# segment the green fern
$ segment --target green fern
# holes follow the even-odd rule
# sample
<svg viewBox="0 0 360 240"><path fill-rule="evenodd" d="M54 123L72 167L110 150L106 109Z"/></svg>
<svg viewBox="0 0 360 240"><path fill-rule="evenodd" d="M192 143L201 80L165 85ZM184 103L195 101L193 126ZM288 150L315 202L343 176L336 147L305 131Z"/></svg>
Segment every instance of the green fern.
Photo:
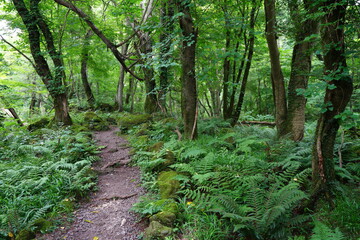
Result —
<svg viewBox="0 0 360 240"><path fill-rule="evenodd" d="M341 231L337 228L334 230L331 229L327 226L319 221L315 221L315 227L313 230L313 234L310 239L311 240L341 240L345 239L345 238Z"/></svg>

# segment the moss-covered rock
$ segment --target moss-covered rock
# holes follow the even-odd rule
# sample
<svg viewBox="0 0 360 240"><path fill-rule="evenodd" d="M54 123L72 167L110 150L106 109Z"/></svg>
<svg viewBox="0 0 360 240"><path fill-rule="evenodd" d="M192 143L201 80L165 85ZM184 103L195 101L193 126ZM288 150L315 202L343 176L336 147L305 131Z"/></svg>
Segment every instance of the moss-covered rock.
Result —
<svg viewBox="0 0 360 240"><path fill-rule="evenodd" d="M36 237L35 233L29 230L25 229L22 230L16 235L15 240L30 240L35 238Z"/></svg>
<svg viewBox="0 0 360 240"><path fill-rule="evenodd" d="M176 215L177 215L179 211L178 206L174 199L161 199L157 201L156 201L153 203L155 207L155 208L160 209L160 213L161 211L166 212L170 212L175 214Z"/></svg>
<svg viewBox="0 0 360 240"><path fill-rule="evenodd" d="M164 225L159 222L155 221L151 221L149 227L145 229L144 234L144 240L161 239L166 239L164 238L172 234L173 232L172 228L168 227Z"/></svg>
<svg viewBox="0 0 360 240"><path fill-rule="evenodd" d="M45 232L51 228L52 226L52 225L51 221L49 221L43 218L41 218L39 219L34 222L34 226L36 231Z"/></svg>
<svg viewBox="0 0 360 240"><path fill-rule="evenodd" d="M125 131L135 126L137 126L143 123L145 123L151 120L151 115L149 114L128 114L130 115L123 116L118 119L118 124L121 130L124 131Z"/></svg>
<svg viewBox="0 0 360 240"><path fill-rule="evenodd" d="M148 151L153 152L159 152L162 148L164 146L164 142L160 141L162 142L157 142L152 145L151 144L148 148Z"/></svg>
<svg viewBox="0 0 360 240"><path fill-rule="evenodd" d="M176 217L175 213L167 211L162 211L150 217L150 222L155 221L159 222L164 225L169 227L173 227L174 223L176 219Z"/></svg>
<svg viewBox="0 0 360 240"><path fill-rule="evenodd" d="M47 127L50 123L50 120L46 118L41 118L41 119L33 123L29 124L27 128L29 131L33 131L43 128Z"/></svg>
<svg viewBox="0 0 360 240"><path fill-rule="evenodd" d="M173 152L169 150L166 150L160 157L158 156L153 156L155 157L151 160L149 161L152 161L150 165L149 163L149 167L148 170L151 171L155 172L159 172L167 170L169 166L174 164L175 162L175 156Z"/></svg>
<svg viewBox="0 0 360 240"><path fill-rule="evenodd" d="M85 125L88 129L98 131L107 130L109 129L108 125L109 124L105 121L99 116L93 112L86 112L84 116L84 127Z"/></svg>
<svg viewBox="0 0 360 240"><path fill-rule="evenodd" d="M177 174L175 171L164 171L159 174L157 182L159 189L161 198L164 199L175 197L176 193L180 188L180 182L174 178L178 175Z"/></svg>

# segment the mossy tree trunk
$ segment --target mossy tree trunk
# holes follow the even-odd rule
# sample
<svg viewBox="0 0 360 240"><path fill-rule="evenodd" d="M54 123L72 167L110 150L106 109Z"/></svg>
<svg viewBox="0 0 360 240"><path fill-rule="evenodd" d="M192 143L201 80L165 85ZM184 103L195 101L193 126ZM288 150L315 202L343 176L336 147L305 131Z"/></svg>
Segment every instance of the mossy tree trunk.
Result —
<svg viewBox="0 0 360 240"><path fill-rule="evenodd" d="M318 32L318 20L311 16L317 9L317 4L310 0L303 0L303 5L305 10L305 14L301 13L300 4L295 0L290 0L288 4L292 21L295 26L295 44L293 48L293 52L291 66L291 73L288 88L288 105L286 123L287 132L291 134L291 138L295 141L300 141L303 137L304 133L305 115L306 99L304 94L299 94L299 90L303 91L307 89L309 76L311 69L311 59L313 50L312 48L314 44L314 39L309 39L310 37ZM306 19L303 21L299 21L299 19Z"/></svg>
<svg viewBox="0 0 360 240"><path fill-rule="evenodd" d="M81 56L81 77L83 86L87 99L87 101L90 107L93 108L95 103L95 99L93 94L88 80L87 67L87 63L89 58L89 54L90 38L92 34L92 30L88 30L84 38L84 41Z"/></svg>
<svg viewBox="0 0 360 240"><path fill-rule="evenodd" d="M324 54L324 80L327 80L328 85L324 99L324 111L320 116L317 125L315 136L315 141L313 147L312 171L313 191L313 197L317 198L322 195L328 196L331 191L331 184L335 179L334 158L333 160L334 146L337 132L339 128L339 119L335 117L342 113L350 100L353 89L353 82L348 72L345 53L344 32L344 25L346 10L346 3L341 0L328 0L323 2L321 7L324 12L324 21L322 25L322 43Z"/></svg>
<svg viewBox="0 0 360 240"><path fill-rule="evenodd" d="M64 84L63 83L65 75L64 69L59 52L56 49L54 43L52 34L46 22L43 18L39 10L39 0L31 0L29 10L26 6L23 0L12 0L15 8L21 17L23 22L24 23L28 33L31 53L34 59L36 70L49 92L54 101L55 117L55 121L67 125L71 125L72 123L69 113L67 98ZM54 65L54 73L52 73L48 63L43 55L43 52L40 46L41 36L40 32L41 32L45 40L47 51Z"/></svg>
<svg viewBox="0 0 360 240"><path fill-rule="evenodd" d="M280 60L280 54L277 43L276 24L276 17L275 4L276 0L265 0L264 3L265 8L266 28L265 32L270 56L271 68L271 79L272 85L273 95L275 106L275 119L278 135L280 137L285 135L288 133L285 125L287 112L286 95L285 87L284 78L281 67Z"/></svg>
<svg viewBox="0 0 360 240"><path fill-rule="evenodd" d="M182 85L181 104L182 114L184 125L184 137L189 139L193 139L197 137L197 91L195 71L195 56L197 37L197 30L195 29L193 20L191 15L190 8L190 1L182 0L177 0L177 4L179 12L183 14L179 17L180 23L180 27L182 31L182 47L181 51L182 53L181 60L182 68L181 79Z"/></svg>
<svg viewBox="0 0 360 240"><path fill-rule="evenodd" d="M167 93L169 86L170 65L171 57L170 52L174 27L173 19L174 13L174 5L173 0L167 0L163 2L161 8L161 26L164 28L160 34L160 60L162 65L160 68L160 73L159 77L160 83L160 88L158 96L159 104L162 111L166 113L166 101Z"/></svg>

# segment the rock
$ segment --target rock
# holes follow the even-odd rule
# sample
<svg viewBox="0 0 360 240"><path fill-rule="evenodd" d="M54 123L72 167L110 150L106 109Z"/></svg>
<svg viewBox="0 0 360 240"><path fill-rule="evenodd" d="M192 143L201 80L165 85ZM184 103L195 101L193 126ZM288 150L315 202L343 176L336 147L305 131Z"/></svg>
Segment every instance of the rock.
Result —
<svg viewBox="0 0 360 240"><path fill-rule="evenodd" d="M155 207L158 209L160 209L160 212L170 212L175 214L176 216L178 213L179 212L177 203L172 199L161 199L159 200L154 202Z"/></svg>
<svg viewBox="0 0 360 240"><path fill-rule="evenodd" d="M143 123L145 123L151 120L151 115L149 114L130 114L123 116L118 119L118 124L120 128L122 131L126 131L135 126L137 126Z"/></svg>
<svg viewBox="0 0 360 240"><path fill-rule="evenodd" d="M150 222L155 221L159 222L164 225L170 227L172 227L176 219L176 217L175 213L167 211L162 211L150 217Z"/></svg>
<svg viewBox="0 0 360 240"><path fill-rule="evenodd" d="M36 220L33 225L34 225L36 231L45 232L51 228L52 226L52 225L51 221L49 221L43 218L39 218L41 219Z"/></svg>
<svg viewBox="0 0 360 240"><path fill-rule="evenodd" d="M159 239L165 239L165 237L171 235L173 231L172 232L172 228L162 225L161 223L156 221L151 221L149 227L146 228L144 232L144 240Z"/></svg>
<svg viewBox="0 0 360 240"><path fill-rule="evenodd" d="M90 129L91 130L100 131L109 129L108 125L109 124L105 121L99 116L93 112L86 112L84 118L84 125Z"/></svg>
<svg viewBox="0 0 360 240"><path fill-rule="evenodd" d="M32 232L32 231L25 229L22 230L16 235L15 240L30 240L35 238L36 237L35 233Z"/></svg>
<svg viewBox="0 0 360 240"><path fill-rule="evenodd" d="M170 198L175 197L176 193L180 188L180 183L178 180L174 179L177 175L178 174L174 171L164 171L159 174L157 183L159 187L160 193L160 195L162 199L166 199Z"/></svg>
<svg viewBox="0 0 360 240"><path fill-rule="evenodd" d="M30 131L34 131L39 129L44 128L49 125L50 121L49 119L45 118L41 118L40 120L28 125L27 129Z"/></svg>

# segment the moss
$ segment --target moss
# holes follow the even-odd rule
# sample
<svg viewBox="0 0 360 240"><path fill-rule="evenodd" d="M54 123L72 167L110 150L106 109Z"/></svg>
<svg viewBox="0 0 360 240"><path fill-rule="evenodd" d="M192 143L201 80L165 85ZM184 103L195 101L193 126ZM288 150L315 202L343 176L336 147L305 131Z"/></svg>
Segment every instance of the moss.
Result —
<svg viewBox="0 0 360 240"><path fill-rule="evenodd" d="M41 218L39 219L34 222L34 226L36 231L39 231L43 233L50 229L52 226L52 225L51 221L49 221L43 218Z"/></svg>
<svg viewBox="0 0 360 240"><path fill-rule="evenodd" d="M150 217L150 222L155 221L159 222L164 225L170 227L172 227L176 219L176 217L175 213L167 211L162 211Z"/></svg>
<svg viewBox="0 0 360 240"><path fill-rule="evenodd" d="M166 172L161 172L158 177L158 181L157 182L159 187L160 193L161 198L164 199L175 197L176 193L179 189L180 187L180 182L174 178L178 175L177 174L175 171L164 171Z"/></svg>
<svg viewBox="0 0 360 240"><path fill-rule="evenodd" d="M159 152L164 145L164 142L157 142L152 145L148 147L148 151L153 152Z"/></svg>
<svg viewBox="0 0 360 240"><path fill-rule="evenodd" d="M162 225L161 223L156 221L151 221L149 227L145 229L144 234L144 240L159 239L166 239L164 238L172 234L173 232L172 228Z"/></svg>
<svg viewBox="0 0 360 240"><path fill-rule="evenodd" d="M137 126L143 123L145 123L151 120L151 115L149 114L128 114L130 115L123 116L118 119L118 124L121 130L127 130L135 126Z"/></svg>
<svg viewBox="0 0 360 240"><path fill-rule="evenodd" d="M28 125L27 129L30 131L34 131L48 126L50 122L50 120L46 118L41 118L40 120L35 122Z"/></svg>
<svg viewBox="0 0 360 240"><path fill-rule="evenodd" d="M15 240L30 240L35 238L36 237L35 233L29 230L24 229L20 231L16 236Z"/></svg>
<svg viewBox="0 0 360 240"><path fill-rule="evenodd" d="M86 112L84 116L84 126L91 130L100 131L109 129L108 125L109 124L105 121L99 116L93 112Z"/></svg>
<svg viewBox="0 0 360 240"><path fill-rule="evenodd" d="M161 199L155 202L154 201L154 205L157 209L161 209L160 211L175 213L173 214L177 215L179 211L177 203L172 199Z"/></svg>
<svg viewBox="0 0 360 240"><path fill-rule="evenodd" d="M114 106L111 105L107 103L99 103L97 104L96 105L96 109L104 112L111 112L115 110Z"/></svg>

